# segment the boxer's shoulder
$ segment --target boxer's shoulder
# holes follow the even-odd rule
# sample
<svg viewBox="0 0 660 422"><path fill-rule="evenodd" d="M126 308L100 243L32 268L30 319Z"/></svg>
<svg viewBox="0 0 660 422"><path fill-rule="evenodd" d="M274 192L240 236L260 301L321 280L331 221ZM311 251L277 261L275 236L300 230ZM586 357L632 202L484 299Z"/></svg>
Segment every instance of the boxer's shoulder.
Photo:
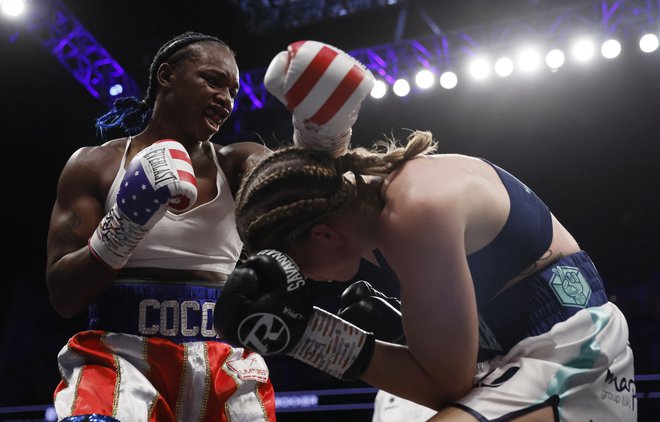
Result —
<svg viewBox="0 0 660 422"><path fill-rule="evenodd" d="M69 166L74 166L91 167L99 165L108 165L114 163L119 163L124 153L127 140L126 138L122 138L109 141L101 145L84 146L77 149L71 156L67 164Z"/></svg>
<svg viewBox="0 0 660 422"><path fill-rule="evenodd" d="M229 181L233 192L237 192L241 177L259 161L268 155L272 151L264 145L256 142L248 141L242 141L223 146L213 144L217 154L218 163Z"/></svg>

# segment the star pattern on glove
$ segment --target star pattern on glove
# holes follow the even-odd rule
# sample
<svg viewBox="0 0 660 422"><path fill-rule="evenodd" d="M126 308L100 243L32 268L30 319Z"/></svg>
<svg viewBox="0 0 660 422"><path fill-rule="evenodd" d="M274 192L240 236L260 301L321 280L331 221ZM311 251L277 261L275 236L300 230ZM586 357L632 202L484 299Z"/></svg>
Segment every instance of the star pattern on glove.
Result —
<svg viewBox="0 0 660 422"><path fill-rule="evenodd" d="M147 175L144 171L137 170L132 172L130 180L125 180L123 187L118 193L118 205L126 215L129 215L134 222L143 225L152 218L153 215L161 209L161 205L167 203L169 199L169 189L165 187L155 190ZM128 189L131 185L140 189L132 189L130 193Z"/></svg>

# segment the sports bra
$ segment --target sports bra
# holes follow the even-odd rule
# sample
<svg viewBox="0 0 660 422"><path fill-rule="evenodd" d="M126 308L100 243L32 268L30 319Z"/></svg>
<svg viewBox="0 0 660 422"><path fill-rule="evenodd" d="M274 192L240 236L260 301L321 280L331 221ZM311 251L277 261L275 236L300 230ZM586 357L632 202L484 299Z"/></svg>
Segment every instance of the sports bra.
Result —
<svg viewBox="0 0 660 422"><path fill-rule="evenodd" d="M515 277L541 257L550 246L553 234L551 213L548 208L532 190L511 174L487 160L483 160L495 169L506 189L510 199L510 209L508 217L502 229L492 241L484 247L473 253L466 256L476 292L477 305L481 305L494 297L508 281Z"/></svg>
<svg viewBox="0 0 660 422"><path fill-rule="evenodd" d="M217 169L216 183L217 195L212 201L202 204L181 214L176 214L168 211L145 236L136 248L124 268L141 267L211 271L230 274L238 260L243 245L237 232L234 212L235 202L230 190L228 181L218 162L215 150L211 145L212 156ZM105 210L109 211L115 203L119 186L125 174L125 162L131 139L129 138L116 176L106 197Z"/></svg>

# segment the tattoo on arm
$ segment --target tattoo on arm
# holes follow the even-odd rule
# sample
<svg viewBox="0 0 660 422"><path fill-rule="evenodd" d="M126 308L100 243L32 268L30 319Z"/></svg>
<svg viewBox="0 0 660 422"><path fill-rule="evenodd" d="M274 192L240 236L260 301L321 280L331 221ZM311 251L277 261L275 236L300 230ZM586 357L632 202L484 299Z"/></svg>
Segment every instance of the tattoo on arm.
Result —
<svg viewBox="0 0 660 422"><path fill-rule="evenodd" d="M76 231L81 225L81 220L79 216L74 212L70 216L62 225L56 234L56 238L59 243L68 245L80 242L79 241L79 236L76 235Z"/></svg>
<svg viewBox="0 0 660 422"><path fill-rule="evenodd" d="M549 265L549 263L553 262L562 258L564 254L560 253L554 254L552 250L550 249L545 253L534 263L521 272L517 277L525 277L534 273L539 269Z"/></svg>

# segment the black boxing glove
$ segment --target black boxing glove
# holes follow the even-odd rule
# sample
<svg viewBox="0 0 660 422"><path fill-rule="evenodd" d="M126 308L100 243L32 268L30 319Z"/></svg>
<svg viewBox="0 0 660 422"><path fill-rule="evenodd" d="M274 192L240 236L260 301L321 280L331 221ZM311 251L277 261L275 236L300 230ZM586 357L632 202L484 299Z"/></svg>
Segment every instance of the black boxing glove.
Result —
<svg viewBox="0 0 660 422"><path fill-rule="evenodd" d="M218 298L214 313L214 326L222 340L264 355L286 354L343 380L350 381L357 380L367 367L373 353L375 342L373 334L365 331L331 313L312 305L306 289L306 282L295 263L286 254L273 250L265 250L249 258L232 272Z"/></svg>
<svg viewBox="0 0 660 422"><path fill-rule="evenodd" d="M393 343L405 344L405 340L400 309L400 301L396 298L387 296L374 288L368 282L361 280L350 285L342 294L340 300L340 309L338 313L339 317L367 331L372 332L377 339Z"/></svg>

